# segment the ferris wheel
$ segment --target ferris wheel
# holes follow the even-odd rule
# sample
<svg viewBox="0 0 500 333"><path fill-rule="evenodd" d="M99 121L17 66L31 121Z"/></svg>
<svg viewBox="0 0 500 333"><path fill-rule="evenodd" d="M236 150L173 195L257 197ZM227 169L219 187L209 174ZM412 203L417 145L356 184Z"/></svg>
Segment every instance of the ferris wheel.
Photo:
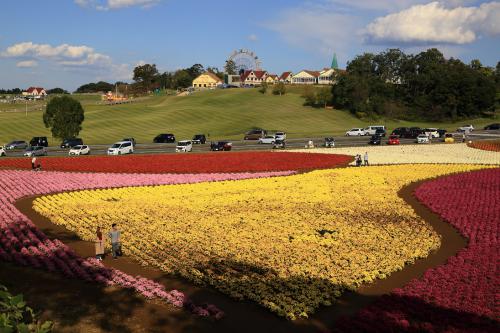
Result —
<svg viewBox="0 0 500 333"><path fill-rule="evenodd" d="M232 52L228 59L234 62L238 73L242 70L261 70L261 63L260 59L256 56L254 52L246 49L240 49Z"/></svg>

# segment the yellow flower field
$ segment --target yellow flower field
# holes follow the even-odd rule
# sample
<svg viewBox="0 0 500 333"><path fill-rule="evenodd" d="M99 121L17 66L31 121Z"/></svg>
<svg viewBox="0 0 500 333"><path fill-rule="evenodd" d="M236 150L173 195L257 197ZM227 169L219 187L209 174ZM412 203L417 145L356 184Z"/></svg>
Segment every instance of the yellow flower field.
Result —
<svg viewBox="0 0 500 333"><path fill-rule="evenodd" d="M363 283L382 278L419 258L425 257L440 245L439 236L396 194L400 189L411 182L446 174L485 168L471 165L405 165L325 170L284 177L178 185L81 191L40 197L34 201L34 209L58 224L78 233L84 240L93 240L97 224L108 230L113 222L118 224L123 233L122 240L125 253L134 257L146 265L154 265L169 273L179 274L193 281L210 285L238 299L250 299L289 319L306 316L322 305L329 305L346 289L354 289Z"/></svg>

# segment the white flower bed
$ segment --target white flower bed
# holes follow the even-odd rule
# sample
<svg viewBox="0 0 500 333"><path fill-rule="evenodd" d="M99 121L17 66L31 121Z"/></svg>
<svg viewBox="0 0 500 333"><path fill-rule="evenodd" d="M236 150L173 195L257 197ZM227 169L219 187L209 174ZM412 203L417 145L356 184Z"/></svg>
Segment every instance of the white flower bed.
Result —
<svg viewBox="0 0 500 333"><path fill-rule="evenodd" d="M324 148L306 149L294 150L300 152L318 153L355 155L359 154L363 157L366 151L368 152L370 164L395 164L418 163L451 163L484 164L500 165L500 153L471 148L465 144L459 143L454 144L432 144L416 145L380 146L370 146L337 148Z"/></svg>

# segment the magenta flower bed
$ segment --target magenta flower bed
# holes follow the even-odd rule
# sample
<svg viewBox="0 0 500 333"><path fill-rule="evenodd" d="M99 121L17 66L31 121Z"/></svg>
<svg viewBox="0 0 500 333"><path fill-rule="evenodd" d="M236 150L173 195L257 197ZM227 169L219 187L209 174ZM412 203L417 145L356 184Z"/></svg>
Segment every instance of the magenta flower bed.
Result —
<svg viewBox="0 0 500 333"><path fill-rule="evenodd" d="M287 175L294 172L271 172L227 174L182 174L178 175L166 174L159 175L147 174L97 174L53 172L40 172L5 170L0 172L0 260L9 261L18 264L60 273L69 278L78 278L87 281L119 286L132 289L148 298L159 298L177 307L183 307L198 315L219 318L223 316L223 312L213 305L196 305L185 295L181 292L176 290L166 291L164 286L153 281L139 276L134 277L113 268L106 268L97 260L78 257L70 248L58 240L51 241L25 216L15 208L14 202L22 197L71 190L131 186L189 183L209 181L234 180L252 178Z"/></svg>
<svg viewBox="0 0 500 333"><path fill-rule="evenodd" d="M338 330L344 332L499 332L500 326L499 290L500 280L498 270L500 211L500 168L455 175L427 182L418 187L415 194L419 200L454 226L464 236L468 239L468 245L455 256L450 258L447 263L425 272L422 278L411 281L407 286L379 299L352 318L340 320Z"/></svg>

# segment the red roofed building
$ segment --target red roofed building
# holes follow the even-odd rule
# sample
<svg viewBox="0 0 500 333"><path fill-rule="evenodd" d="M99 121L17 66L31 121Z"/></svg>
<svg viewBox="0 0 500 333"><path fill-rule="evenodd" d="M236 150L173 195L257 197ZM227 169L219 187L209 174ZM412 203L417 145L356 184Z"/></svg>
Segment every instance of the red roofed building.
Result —
<svg viewBox="0 0 500 333"><path fill-rule="evenodd" d="M47 94L44 88L38 87L31 87L22 93L23 96L31 96L40 98L41 97L45 97Z"/></svg>
<svg viewBox="0 0 500 333"><path fill-rule="evenodd" d="M257 70L247 70L242 74L241 78L241 82L243 85L247 85L254 86L261 85L266 79L267 75L267 71Z"/></svg>
<svg viewBox="0 0 500 333"><path fill-rule="evenodd" d="M285 84L289 84L293 82L292 81L293 73L290 71L286 71L288 72L283 72L279 78L279 81L285 83Z"/></svg>

